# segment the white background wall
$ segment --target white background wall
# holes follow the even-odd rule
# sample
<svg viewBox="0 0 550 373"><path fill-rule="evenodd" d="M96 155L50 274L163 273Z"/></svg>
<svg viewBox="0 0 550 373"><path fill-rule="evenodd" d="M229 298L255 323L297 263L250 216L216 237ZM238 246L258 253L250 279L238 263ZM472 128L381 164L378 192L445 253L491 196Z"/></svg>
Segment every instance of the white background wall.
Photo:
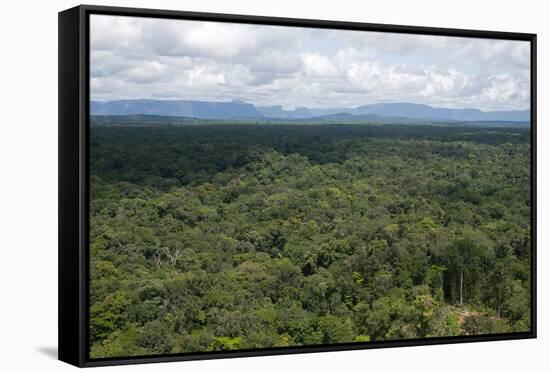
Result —
<svg viewBox="0 0 550 373"><path fill-rule="evenodd" d="M57 12L78 4L74 1L12 1L2 2L0 29L0 358L0 372L67 371L75 369L56 360L57 342ZM213 0L100 1L96 4L308 18L539 33L538 81L539 85L538 196L539 223L538 252L539 275L538 280L539 339L534 340L480 343L314 354L133 366L109 368L109 371L142 372L148 371L225 372L355 371L416 372L541 372L550 370L550 335L548 292L550 264L546 251L550 238L549 218L545 217L550 201L545 189L549 187L550 151L549 111L547 104L550 98L549 90L550 25L544 1L466 0L370 0L301 1L295 0Z"/></svg>

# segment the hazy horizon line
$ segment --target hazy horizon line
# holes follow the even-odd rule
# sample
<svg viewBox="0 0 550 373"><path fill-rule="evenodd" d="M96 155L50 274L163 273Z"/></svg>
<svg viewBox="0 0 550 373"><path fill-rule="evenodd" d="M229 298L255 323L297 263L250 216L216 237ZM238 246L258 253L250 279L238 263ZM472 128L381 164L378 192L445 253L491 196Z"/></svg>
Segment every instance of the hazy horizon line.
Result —
<svg viewBox="0 0 550 373"><path fill-rule="evenodd" d="M106 100L96 99L90 99L90 102L99 102L103 103L121 101L146 101L169 102L179 102L183 101L192 102L219 103L241 103L251 105L257 108L262 107L280 107L285 111L294 111L302 108L318 110L354 109L365 106L374 105L397 104L419 105L437 109L464 110L477 110L484 113L530 111L531 107L520 109L511 109L485 110L477 107L469 106L460 107L444 106L437 106L429 104L409 101L384 101L368 103L354 106L335 106L331 107L303 106L297 106L294 108L288 108L281 104L266 105L262 105L238 99L226 100L218 100L186 99L182 98L176 99L140 98L121 98L119 99Z"/></svg>

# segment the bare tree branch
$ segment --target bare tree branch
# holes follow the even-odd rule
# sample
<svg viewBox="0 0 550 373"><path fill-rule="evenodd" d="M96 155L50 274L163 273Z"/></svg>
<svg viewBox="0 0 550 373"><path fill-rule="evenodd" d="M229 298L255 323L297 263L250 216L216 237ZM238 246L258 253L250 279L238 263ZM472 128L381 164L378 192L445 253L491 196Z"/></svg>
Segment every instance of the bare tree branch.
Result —
<svg viewBox="0 0 550 373"><path fill-rule="evenodd" d="M153 260L155 264L155 265L158 269L161 265L162 263L162 256L159 254L153 254Z"/></svg>
<svg viewBox="0 0 550 373"><path fill-rule="evenodd" d="M172 266L175 266L176 263L181 254L181 253L180 249L175 249L173 253L172 250L170 248L166 247L165 250L167 255L170 260Z"/></svg>

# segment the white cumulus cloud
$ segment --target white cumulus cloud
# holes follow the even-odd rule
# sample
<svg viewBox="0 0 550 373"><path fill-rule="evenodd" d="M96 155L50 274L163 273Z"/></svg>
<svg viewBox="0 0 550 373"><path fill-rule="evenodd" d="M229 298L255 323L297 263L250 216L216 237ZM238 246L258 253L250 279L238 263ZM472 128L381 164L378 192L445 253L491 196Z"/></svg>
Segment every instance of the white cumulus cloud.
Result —
<svg viewBox="0 0 550 373"><path fill-rule="evenodd" d="M485 110L512 110L529 108L530 96L530 43L514 41L305 28L113 16L91 15L91 97L95 100L146 98L209 100L217 101L242 100L258 105L282 105L287 108L356 106L379 102L413 102L445 107L473 107Z"/></svg>

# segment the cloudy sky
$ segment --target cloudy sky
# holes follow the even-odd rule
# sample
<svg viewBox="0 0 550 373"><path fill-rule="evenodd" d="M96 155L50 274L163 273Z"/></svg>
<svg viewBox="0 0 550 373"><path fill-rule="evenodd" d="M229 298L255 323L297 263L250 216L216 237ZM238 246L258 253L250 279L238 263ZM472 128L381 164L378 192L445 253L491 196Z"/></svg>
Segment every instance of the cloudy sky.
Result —
<svg viewBox="0 0 550 373"><path fill-rule="evenodd" d="M349 107L382 102L411 102L443 107L473 107L485 110L512 110L529 108L530 78L529 74L530 54L528 42L319 29L112 16L91 15L91 100L133 99L137 98L223 101L240 100L262 106L281 105L289 110L300 106L324 108Z"/></svg>

